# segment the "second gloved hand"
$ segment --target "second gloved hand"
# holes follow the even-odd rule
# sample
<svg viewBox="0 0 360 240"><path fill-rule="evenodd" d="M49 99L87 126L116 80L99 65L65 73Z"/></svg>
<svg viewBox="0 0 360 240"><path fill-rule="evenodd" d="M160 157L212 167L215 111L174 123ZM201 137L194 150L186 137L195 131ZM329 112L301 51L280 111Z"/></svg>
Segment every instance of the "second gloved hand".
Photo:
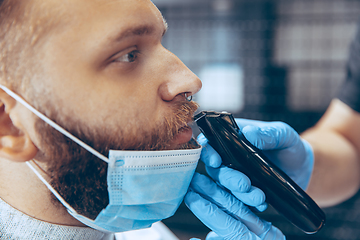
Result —
<svg viewBox="0 0 360 240"><path fill-rule="evenodd" d="M288 125L282 122L266 122L253 120L239 119L235 119L245 138L256 147L263 151L266 156L281 169L301 187L305 191L309 183L313 168L314 160L314 155L310 144L303 140L295 130ZM206 166L216 168L222 164L221 158L218 154L207 142L208 141L201 133L198 138L198 142L203 146L203 149L201 157Z"/></svg>
<svg viewBox="0 0 360 240"><path fill-rule="evenodd" d="M264 154L274 163L280 168L302 188L306 190L309 183L313 168L314 160L314 156L313 151L309 143L300 138L299 134L292 128L289 125L282 122L266 122L241 119L236 119L236 121L246 139L256 147L263 151Z"/></svg>
<svg viewBox="0 0 360 240"><path fill-rule="evenodd" d="M189 191L185 197L185 202L189 209L207 226L213 231L208 235L207 240L256 240L260 239L265 240L281 240L285 239L284 234L270 223L263 220L250 211L248 207L241 201L219 184L216 183L207 177L197 173L196 172L191 183ZM234 177L235 170L227 175L231 178ZM257 195L258 193L253 194Z"/></svg>

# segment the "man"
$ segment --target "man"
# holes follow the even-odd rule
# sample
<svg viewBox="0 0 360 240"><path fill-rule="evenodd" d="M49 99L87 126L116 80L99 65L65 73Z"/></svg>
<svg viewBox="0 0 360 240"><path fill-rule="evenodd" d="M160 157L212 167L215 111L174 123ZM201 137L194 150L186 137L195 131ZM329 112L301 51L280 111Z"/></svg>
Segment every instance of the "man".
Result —
<svg viewBox="0 0 360 240"><path fill-rule="evenodd" d="M113 233L118 232L116 239L139 239L139 234L147 239L159 239L162 231L162 239L174 238L160 224L154 224L155 232L130 231L149 227L154 223L170 216L175 212L186 193L202 149L192 139L192 132L189 124L197 107L190 97L201 89L201 82L179 59L161 45L161 40L167 29L166 23L157 8L148 0L67 0L63 1L47 0L2 0L0 4L0 90L0 235L2 239L114 239ZM241 189L237 186L228 186L240 197L251 206L263 205L263 193L255 188L250 188L250 182L245 181ZM231 183L240 173L236 172L223 178ZM271 232L274 228L269 225L262 232ZM223 179L222 172L214 173L216 178ZM261 201L250 201L258 196ZM253 219L257 219L255 215L249 213Z"/></svg>
<svg viewBox="0 0 360 240"><path fill-rule="evenodd" d="M200 90L201 82L180 60L161 45L161 40L166 30L166 24L157 8L148 0L90 1L86 0L52 1L33 0L29 1L5 0L0 6L1 22L1 87L0 95L1 105L1 140L0 161L1 233L2 239L95 239L105 238L109 235L89 228L69 214L67 210L51 193L46 185L42 183L25 162L32 160L31 165L61 196L78 213L94 219L109 202L107 191L107 164L49 125L9 94L14 92L37 110L106 157L109 149L122 150L167 150L198 147L190 142L192 134L189 124L197 104L185 100Z"/></svg>
<svg viewBox="0 0 360 240"><path fill-rule="evenodd" d="M0 234L2 239L114 239L113 232L126 232L117 234L117 239L126 239L138 229L147 228L153 223L172 215L185 195L198 160L201 148L192 140L192 130L188 125L197 107L191 100L191 96L201 89L201 82L180 60L161 45L161 40L166 30L166 24L157 8L149 0L66 0L61 2L53 0L2 0L0 7L0 52L0 134ZM231 230L230 238L241 238L246 235L270 238L281 234L276 228L256 217L241 201L260 210L264 209L264 196L260 190L252 187L245 175L222 166L210 172L213 178L233 193L234 211L242 221ZM216 199L230 193L219 187L201 188L202 183L209 183L200 175L196 175L187 198L187 205L198 203L192 196L194 190L207 199ZM211 229L218 231L217 219L210 216L203 221L210 224Z"/></svg>
<svg viewBox="0 0 360 240"><path fill-rule="evenodd" d="M266 155L304 189L322 207L332 206L348 199L360 189L360 79L360 24L358 30L350 49L350 53L347 68L347 77L337 98L333 100L325 114L315 126L303 133L301 137L289 126L283 123L277 122L270 123L257 121L237 119L238 124L246 138L257 147L263 150ZM209 179L203 180L193 187L194 192L187 195L185 200L192 211L207 225L216 232L210 234L207 239L284 239L285 237L279 232L274 236L261 236L256 232L263 229L264 221L246 223L241 219L232 218L246 208L230 195L224 194L215 198L204 198L200 195L208 195L216 186ZM209 167L208 172L212 172L221 165L221 158L207 143L205 137L200 137L199 141L204 145L202 158ZM246 177L239 175L237 181L241 182ZM235 203L240 206L236 209L230 207ZM214 218L223 220L215 223Z"/></svg>

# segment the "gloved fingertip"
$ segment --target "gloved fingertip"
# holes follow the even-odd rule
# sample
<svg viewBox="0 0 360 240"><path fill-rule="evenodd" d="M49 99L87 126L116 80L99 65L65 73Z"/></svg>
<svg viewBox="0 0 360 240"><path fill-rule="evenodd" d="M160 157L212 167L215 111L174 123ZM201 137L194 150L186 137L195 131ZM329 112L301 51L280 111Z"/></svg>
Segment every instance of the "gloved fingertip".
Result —
<svg viewBox="0 0 360 240"><path fill-rule="evenodd" d="M242 129L242 133L248 141L249 141L253 144L255 143L254 140L257 139L261 131L260 127L249 125L247 126L246 126Z"/></svg>
<svg viewBox="0 0 360 240"><path fill-rule="evenodd" d="M220 184L224 186L228 189L235 192L240 193L244 193L248 192L251 188L251 182L249 178L244 174L236 170L229 168L223 165L218 173L218 176L214 176L216 180L220 182Z"/></svg>
<svg viewBox="0 0 360 240"><path fill-rule="evenodd" d="M264 203L265 203L266 198L265 193L261 190L257 188L252 187L253 201L255 204L260 205Z"/></svg>
<svg viewBox="0 0 360 240"><path fill-rule="evenodd" d="M200 199L200 196L196 193L193 191L188 191L184 198L184 202L186 206L190 209L193 207L191 205Z"/></svg>
<svg viewBox="0 0 360 240"><path fill-rule="evenodd" d="M246 139L253 145L258 148L262 150L267 150L275 148L277 145L277 141L278 139L276 133L277 130L274 128L262 128L255 126L245 126L242 132Z"/></svg>
<svg viewBox="0 0 360 240"><path fill-rule="evenodd" d="M216 153L216 154L211 155L209 159L209 166L215 168L217 168L221 166L222 160L220 156Z"/></svg>
<svg viewBox="0 0 360 240"><path fill-rule="evenodd" d="M244 128L242 130L243 134L244 132L259 131L260 129L260 127L258 126L250 125L246 125L248 126L244 126Z"/></svg>
<svg viewBox="0 0 360 240"><path fill-rule="evenodd" d="M209 144L205 144L203 147L201 154L201 159L205 164L207 166L211 166L209 167L217 168L221 166L222 160L220 156Z"/></svg>
<svg viewBox="0 0 360 240"><path fill-rule="evenodd" d="M206 240L223 240L225 239L221 237L216 234L215 232L211 231L211 233L210 231L206 237Z"/></svg>
<svg viewBox="0 0 360 240"><path fill-rule="evenodd" d="M205 146L203 145L207 144L208 140L204 135L205 134L200 133L197 138L197 141L200 145Z"/></svg>
<svg viewBox="0 0 360 240"><path fill-rule="evenodd" d="M267 209L268 205L267 203L264 203L260 205L255 208L260 212L263 212Z"/></svg>
<svg viewBox="0 0 360 240"><path fill-rule="evenodd" d="M191 240L202 240L198 238L190 238L192 239L188 239Z"/></svg>

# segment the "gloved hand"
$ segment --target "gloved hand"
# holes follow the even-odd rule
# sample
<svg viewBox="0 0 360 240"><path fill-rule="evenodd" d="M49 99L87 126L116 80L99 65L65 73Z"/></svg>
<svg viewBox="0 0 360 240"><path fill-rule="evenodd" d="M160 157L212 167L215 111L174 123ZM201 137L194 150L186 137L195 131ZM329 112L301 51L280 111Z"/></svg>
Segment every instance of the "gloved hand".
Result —
<svg viewBox="0 0 360 240"><path fill-rule="evenodd" d="M230 239L285 239L284 235L276 228L269 223L262 220L252 213L243 203L252 206L257 207L260 211L265 209L267 205L262 202L265 199L261 190L251 187L249 179L244 175L234 170L229 169L221 165L221 158L211 146L207 144L207 140L202 134L198 137L198 141L203 147L201 158L205 164L208 174L219 184L216 184L204 176L199 175L195 175L188 193L185 198L185 202L190 209L201 221L214 231L208 235L207 240ZM306 141L302 140L296 132L291 127L286 124L278 122L274 122L270 123L258 121L240 119L236 119L237 123L245 136L253 145L260 149L276 164L283 170L304 189L307 187L311 174L313 166L313 153L311 147ZM230 191L225 191L223 187L227 188Z"/></svg>
<svg viewBox="0 0 360 240"><path fill-rule="evenodd" d="M265 122L252 120L236 119L238 125L246 139L256 147L262 150L265 155L291 178L305 191L309 183L313 168L314 162L314 154L311 145L300 137L296 131L288 125L282 122Z"/></svg>
<svg viewBox="0 0 360 240"><path fill-rule="evenodd" d="M256 147L262 150L264 154L298 184L302 188L306 190L312 173L314 162L314 156L312 148L305 140L301 139L297 132L287 124L280 122L266 122L253 120L239 119L235 119L245 138ZM221 158L213 148L208 144L206 139L202 133L198 137L198 141L203 147L201 158L207 167L218 168L221 164Z"/></svg>
<svg viewBox="0 0 360 240"><path fill-rule="evenodd" d="M279 230L270 223L263 220L258 217L241 201L228 191L205 176L198 173L195 173L188 192L185 197L185 202L189 209L207 226L214 231L207 236L206 240L253 240L257 239L270 240L282 240L286 238ZM239 186L250 188L250 182L244 183L240 172L226 168L221 168L228 173L224 176L220 175L219 181L223 179L230 182L237 179L239 180ZM264 195L258 188L254 191L250 191L250 195ZM235 187L237 195L241 195ZM228 179L224 179L226 175Z"/></svg>

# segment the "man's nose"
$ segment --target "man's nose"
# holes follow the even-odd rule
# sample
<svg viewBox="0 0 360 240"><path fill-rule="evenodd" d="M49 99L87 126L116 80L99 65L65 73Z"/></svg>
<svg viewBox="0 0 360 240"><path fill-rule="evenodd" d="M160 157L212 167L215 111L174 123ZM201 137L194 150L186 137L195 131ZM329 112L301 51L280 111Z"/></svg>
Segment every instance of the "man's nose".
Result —
<svg viewBox="0 0 360 240"><path fill-rule="evenodd" d="M188 97L193 95L198 92L202 88L202 84L199 78L189 69L184 65L181 60L172 53L165 49L164 49L166 56L166 61L164 61L165 66L164 67L165 71L164 80L159 88L159 93L161 97L164 101L172 101L178 96L186 94Z"/></svg>

